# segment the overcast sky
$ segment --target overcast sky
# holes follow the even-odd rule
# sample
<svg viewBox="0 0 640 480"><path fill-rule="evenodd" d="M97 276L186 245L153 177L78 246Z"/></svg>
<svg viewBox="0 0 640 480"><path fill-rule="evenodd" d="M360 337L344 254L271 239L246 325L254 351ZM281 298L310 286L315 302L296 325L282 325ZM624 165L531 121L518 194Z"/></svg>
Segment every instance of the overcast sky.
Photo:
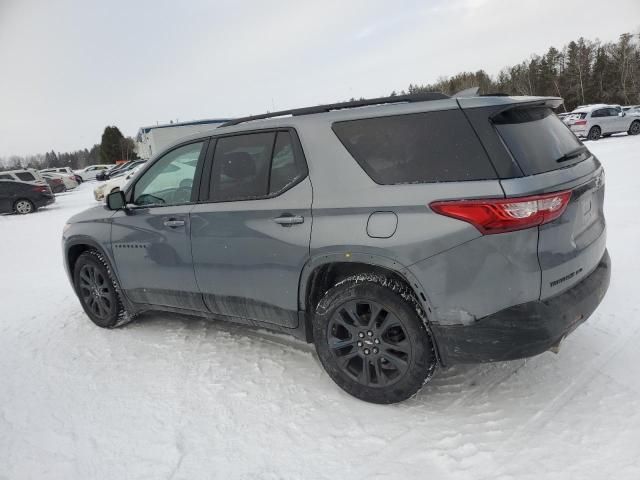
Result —
<svg viewBox="0 0 640 480"><path fill-rule="evenodd" d="M125 135L134 136L139 126L178 120L239 116L271 110L344 100L353 97L381 96L407 87L409 83L428 83L463 70L483 69L492 74L535 53L542 53L550 46L560 46L580 36L614 41L621 32L640 32L640 0L466 0L382 1L378 0L172 1L0 0L0 156L80 149L98 143L105 125L117 125Z"/></svg>

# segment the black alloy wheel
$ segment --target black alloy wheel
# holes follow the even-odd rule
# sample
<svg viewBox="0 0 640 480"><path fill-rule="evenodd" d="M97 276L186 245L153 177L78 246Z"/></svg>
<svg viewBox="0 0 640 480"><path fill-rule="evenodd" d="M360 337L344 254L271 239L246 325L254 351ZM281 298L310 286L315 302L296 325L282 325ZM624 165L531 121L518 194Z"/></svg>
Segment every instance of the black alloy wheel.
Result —
<svg viewBox="0 0 640 480"><path fill-rule="evenodd" d="M334 382L346 392L362 400L374 403L387 404L403 401L415 394L432 376L437 366L436 350L427 322L426 314L411 289L403 282L376 274L364 274L347 278L329 289L316 306L313 321L313 335L316 351L323 366Z"/></svg>
<svg viewBox="0 0 640 480"><path fill-rule="evenodd" d="M111 312L116 301L110 285L110 281L95 265L85 264L80 268L79 277L79 290L83 304L97 317L101 319L107 319Z"/></svg>
<svg viewBox="0 0 640 480"><path fill-rule="evenodd" d="M328 325L328 333L329 347L342 371L360 384L370 387L381 387L391 385L407 372L412 353L406 329L399 318L378 302L371 300L354 300L341 305L334 313Z"/></svg>

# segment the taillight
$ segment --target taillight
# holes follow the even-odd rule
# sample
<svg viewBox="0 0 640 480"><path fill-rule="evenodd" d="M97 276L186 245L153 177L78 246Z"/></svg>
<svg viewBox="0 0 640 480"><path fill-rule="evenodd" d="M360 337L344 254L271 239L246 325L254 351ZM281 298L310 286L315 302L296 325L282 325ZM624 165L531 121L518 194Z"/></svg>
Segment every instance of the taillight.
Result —
<svg viewBox="0 0 640 480"><path fill-rule="evenodd" d="M33 191L40 193L48 193L49 191L49 187L47 186L35 186L33 189Z"/></svg>
<svg viewBox="0 0 640 480"><path fill-rule="evenodd" d="M587 123L587 121L585 120L578 120L574 122L573 125L586 125Z"/></svg>
<svg viewBox="0 0 640 480"><path fill-rule="evenodd" d="M556 192L556 193L504 199L461 200L432 202L429 206L436 213L465 221L472 224L483 234L494 234L520 230L544 224L553 221L563 214L569 202L571 195L571 191Z"/></svg>

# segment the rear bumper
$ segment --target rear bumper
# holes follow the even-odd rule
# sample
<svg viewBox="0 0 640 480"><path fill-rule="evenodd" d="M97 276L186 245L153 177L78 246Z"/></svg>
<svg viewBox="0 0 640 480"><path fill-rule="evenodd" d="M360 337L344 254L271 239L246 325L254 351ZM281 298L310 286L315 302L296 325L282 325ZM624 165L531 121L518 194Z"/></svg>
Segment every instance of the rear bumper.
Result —
<svg viewBox="0 0 640 480"><path fill-rule="evenodd" d="M590 316L600 303L609 286L611 271L610 259L607 250L593 272L567 291L543 301L535 301L508 308L480 319L469 325L431 325L443 365L513 360L538 355L557 344Z"/></svg>
<svg viewBox="0 0 640 480"><path fill-rule="evenodd" d="M40 197L36 199L34 199L34 204L35 204L37 208L43 207L51 204L55 202L55 197L52 193L51 195L43 195Z"/></svg>

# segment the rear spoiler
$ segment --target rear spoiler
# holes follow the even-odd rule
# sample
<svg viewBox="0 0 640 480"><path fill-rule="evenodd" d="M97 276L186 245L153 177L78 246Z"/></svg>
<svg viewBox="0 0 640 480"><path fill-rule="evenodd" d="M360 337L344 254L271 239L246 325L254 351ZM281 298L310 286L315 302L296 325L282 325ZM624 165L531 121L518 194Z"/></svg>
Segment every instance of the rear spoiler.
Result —
<svg viewBox="0 0 640 480"><path fill-rule="evenodd" d="M495 113L516 107L533 106L545 106L554 109L560 106L564 103L563 99L559 97L514 96L482 96L478 97L465 97L463 98L457 97L456 100L461 109L466 109L488 107L497 107L492 109Z"/></svg>

